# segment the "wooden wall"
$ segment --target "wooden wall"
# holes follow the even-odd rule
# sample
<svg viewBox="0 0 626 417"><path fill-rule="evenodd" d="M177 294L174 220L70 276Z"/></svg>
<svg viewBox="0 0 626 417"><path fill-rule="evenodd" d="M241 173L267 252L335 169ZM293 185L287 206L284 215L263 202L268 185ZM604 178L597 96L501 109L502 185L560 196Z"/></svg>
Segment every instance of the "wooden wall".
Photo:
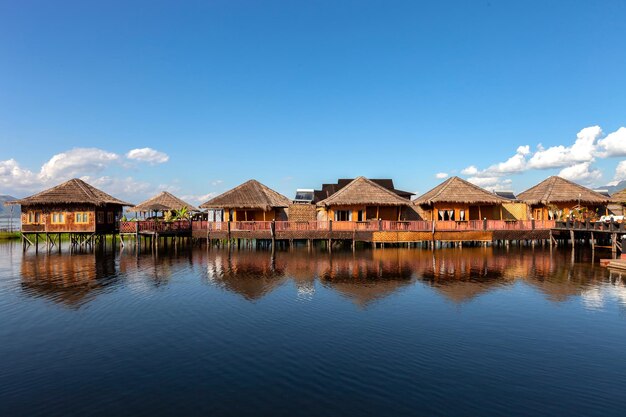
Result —
<svg viewBox="0 0 626 417"><path fill-rule="evenodd" d="M316 221L316 209L315 205L311 204L291 204L288 209L288 217L289 221L303 222L306 221Z"/></svg>
<svg viewBox="0 0 626 417"><path fill-rule="evenodd" d="M283 221L287 220L287 210L283 208L276 208L266 211L259 209L231 209L225 208L223 221L270 221L274 220L279 221ZM232 212L232 219L231 216L231 210Z"/></svg>
<svg viewBox="0 0 626 417"><path fill-rule="evenodd" d="M511 203L505 203L502 205L503 209L503 220L529 220L529 209L526 203L520 202L513 202Z"/></svg>
<svg viewBox="0 0 626 417"><path fill-rule="evenodd" d="M343 210L352 211L352 221L358 221L358 212L363 210L363 221L380 219L394 221L407 219L407 214L409 211L407 207L385 206L376 207L378 206L353 205L355 206L334 206L326 208L318 208L317 220L321 221L326 220L335 220L335 211Z"/></svg>
<svg viewBox="0 0 626 417"><path fill-rule="evenodd" d="M120 218L122 213L122 206L103 206L67 204L65 205L48 205L44 206L40 205L35 206L21 205L21 214L22 230L25 232L34 231L54 233L59 233L74 232L78 233L99 232L110 232L116 230L118 224L115 220ZM88 213L88 219L87 223L76 223L76 213ZM31 212L36 213L40 213L40 218L38 223L30 223L28 215ZM54 213L63 213L64 217L64 223L52 223ZM107 213L113 213L113 222L109 222L110 219ZM102 213L101 218L103 222L98 222L98 213Z"/></svg>
<svg viewBox="0 0 626 417"><path fill-rule="evenodd" d="M486 218L488 220L501 220L501 205L472 205L461 203L438 203L434 205L432 212L433 215L432 220L440 220L439 215L439 211L455 210L454 219L456 221L460 221L461 210L465 210L465 221L472 220L481 220ZM504 212L502 212L502 217L504 217ZM431 220L431 218L427 218L426 220Z"/></svg>

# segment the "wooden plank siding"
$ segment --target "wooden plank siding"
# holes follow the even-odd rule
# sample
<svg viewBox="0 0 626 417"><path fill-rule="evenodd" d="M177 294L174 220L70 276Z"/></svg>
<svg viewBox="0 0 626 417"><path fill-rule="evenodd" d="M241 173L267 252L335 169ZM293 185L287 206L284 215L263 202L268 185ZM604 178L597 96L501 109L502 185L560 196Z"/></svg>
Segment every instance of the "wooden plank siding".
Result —
<svg viewBox="0 0 626 417"><path fill-rule="evenodd" d="M21 205L21 211L22 231L26 233L32 232L55 233L111 233L118 230L118 226L117 222L122 214L122 210L120 206L97 206L85 204L60 204L56 205L35 206L25 205ZM76 222L76 213L87 213L87 222ZM63 222L53 222L53 214L63 214ZM28 216L32 213L37 213L38 221L32 223L29 218L35 216Z"/></svg>

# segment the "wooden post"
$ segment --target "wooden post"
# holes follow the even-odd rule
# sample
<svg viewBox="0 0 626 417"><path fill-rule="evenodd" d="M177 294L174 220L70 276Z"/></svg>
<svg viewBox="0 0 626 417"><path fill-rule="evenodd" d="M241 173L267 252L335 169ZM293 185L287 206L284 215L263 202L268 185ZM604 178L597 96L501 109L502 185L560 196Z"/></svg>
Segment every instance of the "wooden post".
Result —
<svg viewBox="0 0 626 417"><path fill-rule="evenodd" d="M328 251L331 252L332 240L332 220L329 220L329 229L328 246Z"/></svg>
<svg viewBox="0 0 626 417"><path fill-rule="evenodd" d="M616 233L612 233L611 235L612 247L612 253L614 259L617 252L617 235Z"/></svg>

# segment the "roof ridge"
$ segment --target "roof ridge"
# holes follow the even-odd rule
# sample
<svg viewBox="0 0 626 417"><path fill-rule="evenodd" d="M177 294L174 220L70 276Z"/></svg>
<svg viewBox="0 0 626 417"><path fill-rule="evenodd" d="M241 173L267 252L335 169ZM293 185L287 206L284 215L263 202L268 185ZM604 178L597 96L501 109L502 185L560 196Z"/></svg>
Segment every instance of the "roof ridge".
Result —
<svg viewBox="0 0 626 417"><path fill-rule="evenodd" d="M91 198L99 198L93 192L83 185L86 185L83 181L77 178L73 178L71 181L73 182L85 193L86 197Z"/></svg>
<svg viewBox="0 0 626 417"><path fill-rule="evenodd" d="M438 191L436 191L432 198L437 197L443 193L443 191L447 189L450 185L454 179L459 178L458 176L454 176L446 180L437 187L439 187Z"/></svg>

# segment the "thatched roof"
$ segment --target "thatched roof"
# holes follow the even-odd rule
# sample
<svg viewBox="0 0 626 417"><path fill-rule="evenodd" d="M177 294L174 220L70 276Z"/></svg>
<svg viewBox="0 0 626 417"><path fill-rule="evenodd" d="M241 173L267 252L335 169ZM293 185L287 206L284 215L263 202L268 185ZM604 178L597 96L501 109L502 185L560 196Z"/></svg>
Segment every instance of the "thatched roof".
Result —
<svg viewBox="0 0 626 417"><path fill-rule="evenodd" d="M603 195L583 186L557 176L552 176L518 195L518 200L522 201L530 205L572 202L576 202L580 201L581 204L604 204L610 202L610 198Z"/></svg>
<svg viewBox="0 0 626 417"><path fill-rule="evenodd" d="M622 189L624 190L621 190L612 194L611 198L612 202L617 203L626 203L626 189Z"/></svg>
<svg viewBox="0 0 626 417"><path fill-rule="evenodd" d="M199 206L202 208L228 208L251 209L259 209L268 211L276 207L288 207L291 201L286 197L255 180L252 179L204 203Z"/></svg>
<svg viewBox="0 0 626 417"><path fill-rule="evenodd" d="M166 191L164 191L128 210L136 213L137 212L162 211L179 210L185 207L190 211L199 211L198 208L182 200Z"/></svg>
<svg viewBox="0 0 626 417"><path fill-rule="evenodd" d="M343 178L338 180L336 184L322 184L321 190L314 190L314 204L331 196L355 180L352 178ZM410 200L414 193L396 189L392 179L380 179L370 178L369 180L391 191L399 196Z"/></svg>
<svg viewBox="0 0 626 417"><path fill-rule="evenodd" d="M439 185L414 200L414 204L421 205L431 205L435 203L452 203L475 204L499 204L512 201L501 197L467 181L455 176L448 179Z"/></svg>
<svg viewBox="0 0 626 417"><path fill-rule="evenodd" d="M355 179L350 183L329 197L317 203L318 206L368 205L387 206L398 206L410 204L410 201L397 195L397 194L378 184L362 176Z"/></svg>
<svg viewBox="0 0 626 417"><path fill-rule="evenodd" d="M89 204L99 206L107 204L126 206L132 206L132 204L122 201L88 184L80 179L75 178L61 184L28 197L10 202L10 204L33 205L72 204Z"/></svg>

